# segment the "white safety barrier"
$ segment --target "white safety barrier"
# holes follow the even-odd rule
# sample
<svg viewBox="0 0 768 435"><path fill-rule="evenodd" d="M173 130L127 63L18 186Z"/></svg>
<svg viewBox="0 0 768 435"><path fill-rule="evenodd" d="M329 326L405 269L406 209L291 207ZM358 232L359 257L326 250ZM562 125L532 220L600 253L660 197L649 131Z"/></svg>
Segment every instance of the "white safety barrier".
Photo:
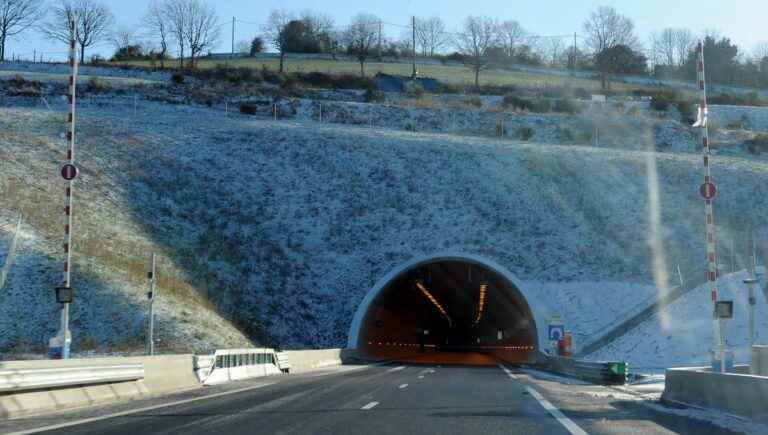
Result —
<svg viewBox="0 0 768 435"><path fill-rule="evenodd" d="M269 348L255 348L253 349L227 349L217 350L212 357L197 357L196 370L199 378L204 385L212 385L237 380L280 374L281 371L277 364L276 352Z"/></svg>
<svg viewBox="0 0 768 435"><path fill-rule="evenodd" d="M289 373L290 371L291 365L290 365L288 353L284 352L279 352L276 354L277 358L277 365L282 373Z"/></svg>
<svg viewBox="0 0 768 435"><path fill-rule="evenodd" d="M143 379L145 374L143 364L133 364L48 368L10 369L0 369L0 392L7 392L56 388L71 386L87 385L129 381Z"/></svg>

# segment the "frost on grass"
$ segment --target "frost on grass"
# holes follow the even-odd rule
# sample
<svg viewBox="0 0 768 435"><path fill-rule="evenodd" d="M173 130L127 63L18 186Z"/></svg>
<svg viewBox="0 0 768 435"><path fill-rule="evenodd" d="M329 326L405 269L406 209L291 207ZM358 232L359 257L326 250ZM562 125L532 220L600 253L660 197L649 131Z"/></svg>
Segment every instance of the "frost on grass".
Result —
<svg viewBox="0 0 768 435"><path fill-rule="evenodd" d="M231 116L209 110L144 102L135 114L132 107L83 108L80 113L78 158L83 172L76 191L77 241L75 285L84 286L77 313L76 341L90 336L97 345L141 342L147 254L153 250L161 255L168 288L161 288L161 327L170 348L186 348L254 342L285 347L343 346L353 313L368 289L392 268L416 256L448 251L477 254L502 264L539 291L551 310L563 312L578 337L590 337L654 296L653 261L649 243L648 156L645 151L519 143L492 139ZM22 263L33 271L11 281L13 306L3 306L2 318L17 337L0 336L0 349L11 349L11 343L38 344L50 334L55 317L50 290L59 278L62 186L55 173L65 148L58 138L63 114L20 108L1 110L0 160L9 163L11 178L18 181L20 206L31 213L29 224L38 236ZM653 153L659 176L661 228L656 229L668 261L659 268L695 270L703 257L702 205L695 193L701 177L697 154ZM723 237L731 237L754 216L765 215L768 204L747 201L753 196L768 194L768 164L737 157L719 157L714 166L721 193L716 207ZM30 315L17 316L26 297ZM9 223L13 216L0 214Z"/></svg>

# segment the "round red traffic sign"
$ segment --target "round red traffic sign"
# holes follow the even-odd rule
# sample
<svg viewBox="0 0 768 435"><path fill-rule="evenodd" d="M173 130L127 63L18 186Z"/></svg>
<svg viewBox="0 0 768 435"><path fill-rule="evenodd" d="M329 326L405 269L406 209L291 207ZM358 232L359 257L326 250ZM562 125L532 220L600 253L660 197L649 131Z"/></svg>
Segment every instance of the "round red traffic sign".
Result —
<svg viewBox="0 0 768 435"><path fill-rule="evenodd" d="M699 191L700 195L706 200L710 200L714 198L717 192L716 187L713 183L709 182L705 182L700 186Z"/></svg>
<svg viewBox="0 0 768 435"><path fill-rule="evenodd" d="M61 169L61 173L62 177L66 180L72 180L77 177L78 173L78 169L77 168L74 164L69 163L64 165L63 165Z"/></svg>

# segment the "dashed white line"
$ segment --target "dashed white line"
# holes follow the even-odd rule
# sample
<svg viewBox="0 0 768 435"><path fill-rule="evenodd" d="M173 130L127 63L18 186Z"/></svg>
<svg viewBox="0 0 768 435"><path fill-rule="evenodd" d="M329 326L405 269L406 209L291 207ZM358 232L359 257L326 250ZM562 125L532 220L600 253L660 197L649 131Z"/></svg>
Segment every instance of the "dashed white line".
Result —
<svg viewBox="0 0 768 435"><path fill-rule="evenodd" d="M399 385L398 388L399 389L403 389L408 387L408 386L407 382L406 384Z"/></svg>
<svg viewBox="0 0 768 435"><path fill-rule="evenodd" d="M365 405L360 409L364 410L369 410L373 408L379 404L379 402L374 402L371 402Z"/></svg>
<svg viewBox="0 0 768 435"><path fill-rule="evenodd" d="M422 379L425 377L423 375L419 375L418 378L418 379Z"/></svg>
<svg viewBox="0 0 768 435"><path fill-rule="evenodd" d="M547 411L561 424L573 435L589 435L584 430L566 416L546 399L537 391L531 387L525 386L526 391L539 402L542 407ZM517 380L517 377L509 370L504 366L500 364L499 367L512 379Z"/></svg>
<svg viewBox="0 0 768 435"><path fill-rule="evenodd" d="M397 371L402 370L406 368L405 366L400 366L398 367L397 367L387 370L387 373L392 373Z"/></svg>

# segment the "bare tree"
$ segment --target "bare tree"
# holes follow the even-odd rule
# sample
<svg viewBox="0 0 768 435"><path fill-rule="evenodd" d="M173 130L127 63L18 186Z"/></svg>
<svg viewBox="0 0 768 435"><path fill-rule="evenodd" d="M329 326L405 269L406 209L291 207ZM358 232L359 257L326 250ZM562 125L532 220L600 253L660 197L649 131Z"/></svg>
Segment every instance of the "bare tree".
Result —
<svg viewBox="0 0 768 435"><path fill-rule="evenodd" d="M489 54L489 51L498 40L498 25L494 19L487 17L483 17L469 16L465 21L461 32L457 35L455 43L459 51L467 57L466 63L472 68L475 74L474 86L479 87L479 75L481 70L487 66Z"/></svg>
<svg viewBox="0 0 768 435"><path fill-rule="evenodd" d="M753 52L752 50L753 58L754 62L759 63L764 59L768 58L768 41L763 41L757 43L754 47Z"/></svg>
<svg viewBox="0 0 768 435"><path fill-rule="evenodd" d="M218 17L214 9L207 4L204 0L184 0L186 4L187 24L184 34L190 51L190 62L193 69L196 65L197 60L202 53L214 47L217 42L220 35L220 28L217 24Z"/></svg>
<svg viewBox="0 0 768 435"><path fill-rule="evenodd" d="M109 38L110 41L113 45L116 51L133 44L135 40L136 36L136 32L124 26L120 26L112 32Z"/></svg>
<svg viewBox="0 0 768 435"><path fill-rule="evenodd" d="M526 32L522 26L515 20L507 20L500 24L499 29L501 43L507 55L512 60L515 56L517 47L525 43Z"/></svg>
<svg viewBox="0 0 768 435"><path fill-rule="evenodd" d="M160 59L161 68L164 68L164 61L168 51L168 41L170 30L170 24L168 18L164 12L163 4L160 3L159 0L153 0L150 4L143 18L142 23L147 30L151 37L155 38L159 45L159 50L158 55Z"/></svg>
<svg viewBox="0 0 768 435"><path fill-rule="evenodd" d="M586 34L586 44L592 50L593 54L597 54L604 50L620 45L624 45L636 50L640 44L635 32L633 23L630 19L619 14L613 7L605 6L599 6L589 17L583 24L584 33Z"/></svg>
<svg viewBox="0 0 768 435"><path fill-rule="evenodd" d="M432 17L428 19L416 19L416 34L417 42L424 56L434 56L436 52L446 45L448 38L444 22L438 17Z"/></svg>
<svg viewBox="0 0 768 435"><path fill-rule="evenodd" d="M292 15L285 11L279 10L272 10L266 24L262 29L267 39L280 54L279 69L281 73L284 71L284 61L287 42L287 36L284 30L287 24L293 19Z"/></svg>
<svg viewBox="0 0 768 435"><path fill-rule="evenodd" d="M184 0L165 0L159 5L160 9L159 11L167 26L168 35L174 40L178 48L179 68L184 69L184 62L185 52L187 45L185 36L188 25L188 18L186 12L186 5Z"/></svg>
<svg viewBox="0 0 768 435"><path fill-rule="evenodd" d="M378 42L378 31L380 19L374 15L366 14L358 14L353 19L351 24L344 35L344 41L349 53L355 55L360 64L361 76L365 76L365 63L372 53Z"/></svg>
<svg viewBox="0 0 768 435"><path fill-rule="evenodd" d="M5 61L5 50L7 39L28 29L43 17L43 0L0 0L0 61Z"/></svg>
<svg viewBox="0 0 768 435"><path fill-rule="evenodd" d="M586 34L586 44L590 48L595 59L595 63L598 64L597 59L601 54L618 46L624 46L634 50L642 47L635 33L633 22L628 18L621 15L612 7L608 6L599 6L589 17L583 24L584 33ZM607 71L601 71L601 84L603 89L607 89L609 75Z"/></svg>
<svg viewBox="0 0 768 435"><path fill-rule="evenodd" d="M562 39L558 37L552 37L550 38L546 38L543 42L544 52L547 56L543 57L548 62L550 66L554 67L560 65L562 61L563 53L566 52L566 47Z"/></svg>
<svg viewBox="0 0 768 435"><path fill-rule="evenodd" d="M676 59L676 29L670 28L665 28L656 34L654 41L655 46L654 48L659 60L659 64L670 66L674 66L677 64Z"/></svg>
<svg viewBox="0 0 768 435"><path fill-rule="evenodd" d="M687 29L680 28L674 31L674 49L678 67L682 67L686 63L690 51L692 51L695 44L695 38L692 32Z"/></svg>
<svg viewBox="0 0 768 435"><path fill-rule="evenodd" d="M80 47L80 62L85 63L85 52L87 48L104 41L110 36L110 30L114 22L114 17L110 10L105 5L94 0L60 0L52 8L52 18L41 27L43 32L49 39L68 43L70 38L69 22L73 17L77 17L77 41Z"/></svg>

